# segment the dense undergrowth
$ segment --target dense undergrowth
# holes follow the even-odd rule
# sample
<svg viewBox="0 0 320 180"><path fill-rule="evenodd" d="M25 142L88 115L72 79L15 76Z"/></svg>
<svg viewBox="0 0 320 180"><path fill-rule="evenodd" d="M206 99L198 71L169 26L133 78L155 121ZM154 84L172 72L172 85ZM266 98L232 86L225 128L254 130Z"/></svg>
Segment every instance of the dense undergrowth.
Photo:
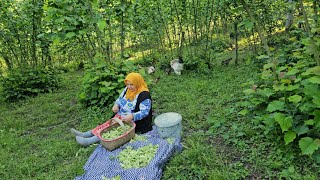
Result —
<svg viewBox="0 0 320 180"><path fill-rule="evenodd" d="M241 85L256 76L257 66L253 65L247 66L223 66L217 65L209 72L201 74L194 72L185 72L180 76L159 71L152 75L146 75L149 82L154 104L154 110L157 114L174 111L180 113L183 117L183 133L182 142L184 149L181 153L173 156L164 168L163 179L276 179L283 177L290 179L319 179L319 167L307 156L300 156L300 152L291 145L284 146L274 139L266 137L257 130L251 120L238 114L236 103L243 97ZM77 96L80 90L83 71L63 73L64 80L61 89L50 93L12 103L1 103L0 154L0 176L6 179L72 179L84 172L82 168L96 145L91 146L87 148L83 148L76 144L74 137L69 132L69 127L75 127L81 130L86 130L94 127L111 116L110 107L98 108L85 108L79 103Z"/></svg>

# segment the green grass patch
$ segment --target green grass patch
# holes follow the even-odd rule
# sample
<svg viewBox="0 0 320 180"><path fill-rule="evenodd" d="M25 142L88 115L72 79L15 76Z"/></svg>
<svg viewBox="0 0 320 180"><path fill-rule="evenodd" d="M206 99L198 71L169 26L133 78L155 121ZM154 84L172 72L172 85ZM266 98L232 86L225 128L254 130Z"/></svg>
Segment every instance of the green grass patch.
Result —
<svg viewBox="0 0 320 180"><path fill-rule="evenodd" d="M74 73L65 74L64 86L60 90L46 94L40 94L39 96L14 103L1 103L0 107L1 115L0 120L1 124L0 133L1 138L0 143L0 164L0 176L4 179L72 179L77 175L83 173L82 166L92 151L78 152L79 148L75 143L74 138L69 132L70 126L75 126L81 122L81 113L83 110L77 100L77 95L80 84L80 78L82 73L76 72Z"/></svg>

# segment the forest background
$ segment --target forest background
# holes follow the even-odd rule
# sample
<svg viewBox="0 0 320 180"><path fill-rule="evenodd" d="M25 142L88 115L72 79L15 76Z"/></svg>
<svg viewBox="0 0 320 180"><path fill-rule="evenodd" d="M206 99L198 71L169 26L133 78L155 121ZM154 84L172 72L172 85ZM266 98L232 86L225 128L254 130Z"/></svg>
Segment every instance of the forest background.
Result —
<svg viewBox="0 0 320 180"><path fill-rule="evenodd" d="M123 86L123 79L128 72L137 71L144 75L153 94L155 114L171 111L179 111L183 116L184 133L183 138L184 151L174 156L165 166L163 179L268 179L280 178L295 179L318 179L320 159L320 52L319 2L315 0L290 0L286 1L270 0L261 1L257 0L167 0L159 1L137 0L121 0L109 1L89 0L85 1L75 0L2 0L0 6L0 77L1 81L0 176L6 179L69 179L83 173L82 167L92 151L94 147L79 148L67 130L74 125L84 129L104 121L105 117L109 117L108 110ZM170 73L170 60L181 58L184 63L184 71L180 77ZM151 65L156 66L156 72L150 75L144 70Z"/></svg>

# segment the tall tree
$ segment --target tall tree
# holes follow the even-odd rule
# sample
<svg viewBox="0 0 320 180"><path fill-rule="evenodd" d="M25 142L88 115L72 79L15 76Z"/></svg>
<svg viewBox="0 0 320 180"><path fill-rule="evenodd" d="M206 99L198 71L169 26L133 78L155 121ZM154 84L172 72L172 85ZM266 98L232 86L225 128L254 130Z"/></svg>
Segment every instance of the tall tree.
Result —
<svg viewBox="0 0 320 180"><path fill-rule="evenodd" d="M320 66L319 47L318 49L318 45L317 47L316 42L312 34L311 29L308 18L307 14L304 7L303 2L304 1L300 0L299 1L300 8L303 14L305 26L306 28L306 30L310 39L311 47L311 52L314 56L314 59L317 65Z"/></svg>

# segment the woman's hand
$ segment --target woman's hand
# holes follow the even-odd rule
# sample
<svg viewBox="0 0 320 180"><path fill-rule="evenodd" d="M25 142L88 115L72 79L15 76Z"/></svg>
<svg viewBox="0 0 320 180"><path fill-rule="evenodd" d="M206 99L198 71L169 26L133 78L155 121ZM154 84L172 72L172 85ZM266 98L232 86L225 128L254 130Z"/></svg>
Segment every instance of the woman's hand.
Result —
<svg viewBox="0 0 320 180"><path fill-rule="evenodd" d="M121 116L121 120L128 122L131 122L134 118L133 114L128 114L130 115Z"/></svg>
<svg viewBox="0 0 320 180"><path fill-rule="evenodd" d="M119 111L119 107L116 103L112 108L112 110L115 114L116 113Z"/></svg>

